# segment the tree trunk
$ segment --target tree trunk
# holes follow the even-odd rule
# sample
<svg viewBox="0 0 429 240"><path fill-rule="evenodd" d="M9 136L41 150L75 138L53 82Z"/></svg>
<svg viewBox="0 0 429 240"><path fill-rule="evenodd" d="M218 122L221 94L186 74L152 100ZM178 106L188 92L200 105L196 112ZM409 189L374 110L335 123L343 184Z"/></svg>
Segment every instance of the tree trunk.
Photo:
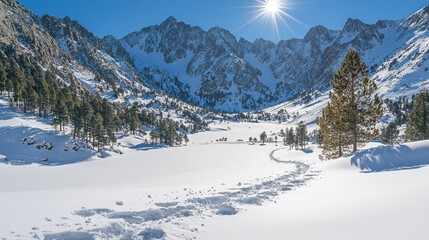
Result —
<svg viewBox="0 0 429 240"><path fill-rule="evenodd" d="M353 152L357 152L357 134L355 131L353 134Z"/></svg>
<svg viewBox="0 0 429 240"><path fill-rule="evenodd" d="M338 152L338 157L342 157L343 156L342 147L340 144Z"/></svg>

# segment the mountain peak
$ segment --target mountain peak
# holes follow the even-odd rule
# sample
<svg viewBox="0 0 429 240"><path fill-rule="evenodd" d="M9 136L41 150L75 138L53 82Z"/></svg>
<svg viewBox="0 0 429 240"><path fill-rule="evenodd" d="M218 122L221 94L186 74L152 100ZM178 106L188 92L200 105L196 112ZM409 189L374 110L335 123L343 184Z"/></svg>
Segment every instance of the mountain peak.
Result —
<svg viewBox="0 0 429 240"><path fill-rule="evenodd" d="M108 42L117 41L117 38L115 36L111 35L106 35L108 36L105 36L101 39L105 42Z"/></svg>
<svg viewBox="0 0 429 240"><path fill-rule="evenodd" d="M332 39L331 30L330 30L324 26L320 25L311 28L305 36L304 39L306 42L314 40L318 38L320 38L324 40Z"/></svg>
<svg viewBox="0 0 429 240"><path fill-rule="evenodd" d="M359 32L363 30L369 26L369 25L364 23L360 20L359 19L355 19L349 18L346 23L343 29L343 33L344 32L354 33Z"/></svg>
<svg viewBox="0 0 429 240"><path fill-rule="evenodd" d="M172 16L170 16L160 24L163 26L167 26L171 24L176 24L178 22L176 18Z"/></svg>
<svg viewBox="0 0 429 240"><path fill-rule="evenodd" d="M421 30L427 30L429 27L429 5L419 10L415 13L410 16L404 20L403 25L416 29Z"/></svg>

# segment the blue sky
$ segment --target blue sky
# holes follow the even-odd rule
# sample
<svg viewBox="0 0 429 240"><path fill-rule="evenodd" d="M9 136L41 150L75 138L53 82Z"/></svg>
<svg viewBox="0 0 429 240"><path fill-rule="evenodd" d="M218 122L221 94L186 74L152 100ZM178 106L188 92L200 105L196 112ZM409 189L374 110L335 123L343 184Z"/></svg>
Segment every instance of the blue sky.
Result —
<svg viewBox="0 0 429 240"><path fill-rule="evenodd" d="M282 24L279 25L279 38L270 23L265 27L262 20L243 26L255 16L255 8L250 7L258 4L256 0L17 0L22 4L39 15L47 14L59 17L69 16L73 19L77 20L97 36L113 35L117 37L122 37L129 33L150 25L159 24L169 16L174 16L179 20L193 25L197 25L206 30L218 25L229 30L238 37L243 37L252 41L259 37L277 42L279 39L302 38L311 26L322 25L332 29L341 29L348 18L357 18L368 23L374 23L380 19L389 19L394 20L404 18L421 8L429 4L426 0L289 0L283 0L284 4L288 6L287 13L304 23L303 25L286 18L289 28Z"/></svg>

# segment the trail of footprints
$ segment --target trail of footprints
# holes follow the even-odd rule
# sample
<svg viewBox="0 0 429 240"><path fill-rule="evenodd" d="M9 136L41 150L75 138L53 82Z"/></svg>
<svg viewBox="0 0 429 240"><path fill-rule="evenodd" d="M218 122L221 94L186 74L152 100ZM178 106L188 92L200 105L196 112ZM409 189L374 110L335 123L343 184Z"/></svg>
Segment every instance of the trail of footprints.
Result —
<svg viewBox="0 0 429 240"><path fill-rule="evenodd" d="M83 209L75 211L74 214L86 219L90 222L92 217L100 217L113 220L108 226L96 228L89 230L83 230L81 226L78 231L71 231L44 235L44 240L55 239L71 239L81 237L88 239L107 239L111 238L130 239L161 239L166 237L166 232L162 229L167 224L174 225L187 232L190 236L186 236L183 232L179 233L175 233L176 237L193 239L195 234L199 231L198 227L204 227L204 223L195 224L199 226L187 226L182 222L185 217L198 216L202 219L216 215L236 215L246 205L261 205L266 201L275 201L275 197L280 194L301 187L311 180L318 176L320 171L316 171L311 169L310 165L299 161L285 161L278 159L274 156L275 152L283 149L278 149L273 151L270 155L271 160L275 161L282 164L293 164L296 168L295 170L281 175L268 177L254 180L257 183L238 183L236 187L228 189L222 192L218 192L213 188L207 191L211 196L204 195L202 191L194 191L191 189L182 189L187 192L186 196L192 196L183 201L178 201L178 196L172 202L160 202L155 204L158 208L142 210L143 211L115 211L108 209ZM148 195L150 199L153 196Z"/></svg>

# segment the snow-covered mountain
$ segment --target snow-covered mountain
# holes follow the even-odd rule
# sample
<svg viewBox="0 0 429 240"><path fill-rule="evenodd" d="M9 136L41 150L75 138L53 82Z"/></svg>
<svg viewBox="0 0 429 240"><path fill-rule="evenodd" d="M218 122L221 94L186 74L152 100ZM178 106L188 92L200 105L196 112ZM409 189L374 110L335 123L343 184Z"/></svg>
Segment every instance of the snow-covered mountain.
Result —
<svg viewBox="0 0 429 240"><path fill-rule="evenodd" d="M382 95L388 97L411 94L417 92L429 82L426 73L429 67L428 56L429 34L428 19L429 5L403 20L389 21L379 21L374 24L367 24L355 19L349 19L342 30L330 30L323 26L312 27L303 39L289 39L275 43L261 39L251 42L244 39L238 39L227 30L217 27L205 31L197 26L191 26L170 17L159 25L146 27L121 39L110 36L100 39L71 18L58 19L50 16L36 16L13 0L1 0L0 6L1 30L0 43L5 49L10 48L20 53L29 53L39 60L44 67L54 69L62 79L74 78L81 81L86 88L106 94L120 87L130 92L137 99L141 91L159 90L170 97L211 109L230 111L248 111L260 109L293 99L318 95L329 90L332 73L338 68L347 51L351 49L357 50L369 67L370 73L377 81Z"/></svg>
<svg viewBox="0 0 429 240"><path fill-rule="evenodd" d="M134 62L129 54L118 40L111 36L107 36L101 39L94 35L77 22L67 17L60 19L45 15L39 16L34 14L14 0L0 0L0 50L8 56L30 57L41 66L44 70L48 70L56 76L59 86L75 83L74 85L106 98L112 102L119 104L130 106L134 104L153 112L174 118L179 116L183 120L184 110L201 115L205 112L200 108L192 106L167 96L163 92L151 90L142 83L141 78L134 66Z"/></svg>
<svg viewBox="0 0 429 240"><path fill-rule="evenodd" d="M132 83L135 79L136 72L133 71L132 62L127 62L125 57L120 58L118 53L119 51L114 52L114 45L105 48L102 40L92 34L76 22L69 19L71 18L58 19L48 16L38 16L32 13L14 0L0 0L0 46L7 54L29 56L35 59L44 69L49 70L58 76L61 81L67 82L79 80L82 86L93 92L97 91L103 93L105 92L108 85L122 86L129 90L133 89ZM116 57L118 60L114 59L112 56ZM105 91L100 91L103 87ZM142 85L139 89L143 89Z"/></svg>
<svg viewBox="0 0 429 240"><path fill-rule="evenodd" d="M227 30L216 27L207 31L186 24L171 17L159 25L148 27L131 34L120 40L124 48L129 52L142 79L163 90L175 89L176 93L191 90L189 97L205 107L233 111L251 110L314 93L322 92L328 89L332 74L339 66L347 51L354 49L360 53L370 69L370 74L376 78L381 88L380 93L387 96L414 93L429 79L424 75L429 65L427 61L428 23L429 5L403 20L391 21L379 21L374 24L366 24L356 19L349 19L342 30L331 30L321 26L312 27L303 39L282 40L277 44L260 39L252 42L236 38ZM166 80L169 83L159 83Z"/></svg>

